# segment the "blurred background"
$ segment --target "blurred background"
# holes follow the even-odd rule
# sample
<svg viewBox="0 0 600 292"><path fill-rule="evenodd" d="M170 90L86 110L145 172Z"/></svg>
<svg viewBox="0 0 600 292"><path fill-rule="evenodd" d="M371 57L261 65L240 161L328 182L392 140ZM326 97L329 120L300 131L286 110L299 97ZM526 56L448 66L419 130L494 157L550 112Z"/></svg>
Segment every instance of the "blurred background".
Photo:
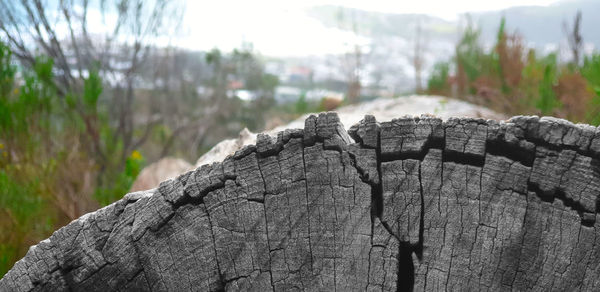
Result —
<svg viewBox="0 0 600 292"><path fill-rule="evenodd" d="M481 1L477 0L363 1L287 1L51 0L0 0L0 277L5 273L29 248L75 218L119 199L130 190L142 168L169 156L186 168L223 139L237 137L242 129L259 132L287 124L305 113L338 109L372 101L401 102L409 108L415 95L440 95L440 108L454 99L485 107L504 116L523 114L551 115L593 125L600 124L600 17L600 0L539 0ZM439 107L421 106L423 112L438 113Z"/></svg>

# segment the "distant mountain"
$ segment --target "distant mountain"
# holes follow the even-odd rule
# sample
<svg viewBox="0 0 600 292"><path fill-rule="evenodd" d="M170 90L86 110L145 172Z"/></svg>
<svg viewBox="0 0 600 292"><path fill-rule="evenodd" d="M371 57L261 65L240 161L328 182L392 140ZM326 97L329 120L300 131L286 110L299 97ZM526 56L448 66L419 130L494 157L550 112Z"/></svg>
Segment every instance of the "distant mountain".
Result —
<svg viewBox="0 0 600 292"><path fill-rule="evenodd" d="M565 35L563 27L563 22L567 22L570 27L572 27L574 18L578 10L582 12L582 20L581 33L585 42L593 44L597 49L600 48L600 17L597 16L600 11L600 1L596 0L565 0L546 7L534 6L528 6L514 7L499 11L495 11L473 14L473 19L481 26L483 39L490 40L494 38L502 16L506 17L506 24L509 31L517 30L529 42L533 42L537 45L549 44L552 43L556 44L565 39Z"/></svg>
<svg viewBox="0 0 600 292"><path fill-rule="evenodd" d="M600 18L598 14L600 10L600 0L564 0L548 6L519 6L497 11L470 13L472 19L482 30L482 37L484 41L494 41L501 18L505 16L507 28L509 32L516 30L521 34L528 43L533 43L537 47L542 47L548 44L557 44L566 38L562 24L566 21L571 27L577 10L582 11L582 27L581 32L585 42L593 44L596 48L600 48ZM427 38L440 41L455 41L458 36L458 22L446 20L432 16L420 14L397 14L366 11L350 8L341 8L337 6L318 6L310 9L307 13L329 27L336 27L347 30L354 30L351 24L356 23L356 30L358 34L370 37L397 37L404 38L409 40L414 37L417 22L421 22L422 29Z"/></svg>
<svg viewBox="0 0 600 292"><path fill-rule="evenodd" d="M421 29L423 68L422 80L427 80L432 67L436 62L449 60L455 54L455 46L461 35L461 31L465 24L466 15L455 22L429 15L419 14L403 14L375 12L336 6L317 6L309 9L306 13L326 26L354 32L370 40L368 59L369 66L365 66L364 70L371 79L373 84L383 84L389 88L412 88L416 81L413 60L417 30ZM523 36L525 45L546 53L560 49L559 58L564 61L571 59L566 44L566 36L562 23L567 22L570 28L578 10L582 12L582 21L581 32L586 45L592 44L596 50L600 50L600 17L595 16L600 10L600 0L564 0L548 6L528 6L512 7L504 10L472 13L468 13L474 24L481 29L482 44L488 47L494 43L502 16L506 18L506 31L510 33L516 31Z"/></svg>
<svg viewBox="0 0 600 292"><path fill-rule="evenodd" d="M315 18L328 27L334 27L350 31L355 30L360 35L376 38L381 37L399 37L408 39L413 37L418 23L420 22L423 31L427 33L428 37L437 39L442 38L444 39L456 37L457 27L455 22L447 21L436 17L423 14L398 14L375 12L337 6L325 5L312 7L307 11L308 15Z"/></svg>

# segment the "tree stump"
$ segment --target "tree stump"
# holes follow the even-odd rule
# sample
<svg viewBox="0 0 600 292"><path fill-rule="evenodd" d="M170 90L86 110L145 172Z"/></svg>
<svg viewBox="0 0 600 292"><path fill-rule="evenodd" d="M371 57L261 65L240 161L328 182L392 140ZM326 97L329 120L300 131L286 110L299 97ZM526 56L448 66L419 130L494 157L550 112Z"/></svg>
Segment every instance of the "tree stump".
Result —
<svg viewBox="0 0 600 292"><path fill-rule="evenodd" d="M246 147L219 163L204 166L162 183L157 189L129 194L113 204L75 220L32 248L0 281L1 291L60 290L96 291L119 290L202 290L323 290L327 291L370 290L420 291L425 290L600 290L600 226L597 222L600 187L600 129L585 125L575 125L560 119L518 116L505 122L477 119L451 119L445 122L434 117L402 118L378 124L370 115L346 132L335 113L323 113L306 119L305 129L287 130L274 137L259 135L256 145Z"/></svg>

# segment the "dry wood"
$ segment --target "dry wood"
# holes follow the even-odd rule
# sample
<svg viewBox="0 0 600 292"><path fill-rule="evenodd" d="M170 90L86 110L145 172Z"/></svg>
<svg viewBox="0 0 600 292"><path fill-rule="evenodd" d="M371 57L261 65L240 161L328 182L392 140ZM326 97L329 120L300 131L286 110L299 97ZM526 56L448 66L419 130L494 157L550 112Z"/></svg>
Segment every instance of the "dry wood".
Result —
<svg viewBox="0 0 600 292"><path fill-rule="evenodd" d="M594 127L574 124L554 118L515 117L506 122L472 119L403 118L381 123L369 116L346 132L334 112L307 118L304 130L286 130L274 138L260 134L256 145L246 147L219 163L204 166L161 184L157 189L127 195L116 203L74 221L34 247L0 281L1 291L60 290L98 291L115 290L294 290L433 290L600 290L600 228L597 217L600 188L600 130Z"/></svg>

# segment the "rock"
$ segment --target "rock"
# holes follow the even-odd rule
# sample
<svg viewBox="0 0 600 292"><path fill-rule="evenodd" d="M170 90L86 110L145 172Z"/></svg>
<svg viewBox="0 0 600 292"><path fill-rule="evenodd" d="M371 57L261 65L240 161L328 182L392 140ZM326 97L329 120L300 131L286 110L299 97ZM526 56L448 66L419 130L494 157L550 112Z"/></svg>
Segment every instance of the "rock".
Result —
<svg viewBox="0 0 600 292"><path fill-rule="evenodd" d="M195 167L199 167L205 164L210 164L216 162L222 161L228 156L234 154L238 150L247 145L254 144L256 143L256 134L252 133L245 127L239 134L238 138L234 139L229 139L222 141L216 145L210 150L206 153L201 156L195 163Z"/></svg>
<svg viewBox="0 0 600 292"><path fill-rule="evenodd" d="M501 120L506 119L507 117L483 107L477 106L463 101L437 96L406 96L393 99L387 98L381 98L359 104L342 107L336 110L343 125L350 126L356 124L366 115L370 115L379 120L390 120L399 116L419 116L422 114L431 114L445 120L451 117L462 117L483 118ZM256 143L256 136L245 128L236 139L225 140L215 146L208 152L198 159L195 166L198 167L204 164L208 164L222 160L229 155L231 155L244 146ZM304 127L304 121L311 115L307 114L287 124L266 131L266 134L275 135L279 132L289 129L300 128Z"/></svg>
<svg viewBox="0 0 600 292"><path fill-rule="evenodd" d="M341 107L335 110L343 124L349 127L358 123L362 120L365 115L371 115L380 121L388 121L398 117L409 116L433 115L444 120L454 117L462 117L479 118L499 120L504 120L509 117L504 115L483 107L459 100L440 96L411 95L394 98L380 98L365 102ZM285 129L294 128L302 128L305 120L311 114L307 114L285 125L267 131L271 133L276 133Z"/></svg>
<svg viewBox="0 0 600 292"><path fill-rule="evenodd" d="M366 113L380 120L390 120L398 116L409 115L433 114L444 119L454 116L461 117L472 117L476 118L483 117L493 119L505 119L506 117L483 107L473 105L463 101L437 96L407 96L394 99L382 98L371 101L339 108L337 112L342 124L349 126L358 123ZM198 167L223 160L245 146L257 143L257 135L245 128L239 134L238 138L225 140L216 145L197 160L194 167ZM144 190L157 187L159 182L173 177L190 169L192 167L181 167L178 173L175 168L165 174L163 169L168 169L168 167L162 167L156 168L151 165L143 169L131 191ZM300 118L285 125L266 131L266 135L274 135L287 129L301 128L309 115L305 115ZM139 179L144 183L136 183ZM338 99L331 99L338 102Z"/></svg>
<svg viewBox="0 0 600 292"><path fill-rule="evenodd" d="M434 117L402 118L380 124L370 116L352 128L351 135L347 134L337 115L328 113L309 117L303 130L289 130L272 137L259 135L258 145L246 146L221 162L206 165L162 183L157 189L130 194L111 205L77 219L34 247L0 281L0 291L61 290L92 291L119 290L320 290L438 291L443 290L575 290L596 291L600 290L600 226L598 222L598 196L600 192L600 155L591 145L595 130L562 120L516 117L505 122L468 118L443 121Z"/></svg>
<svg viewBox="0 0 600 292"><path fill-rule="evenodd" d="M181 159L169 157L165 157L154 163L142 169L131 187L130 192L146 190L157 187L160 182L177 176L191 169L192 165Z"/></svg>
<svg viewBox="0 0 600 292"><path fill-rule="evenodd" d="M210 150L199 158L194 166L182 159L170 157L163 158L156 162L144 167L134 182L130 190L132 192L147 190L158 187L161 182L175 177L185 172L199 167L203 165L221 161L229 155L233 154L244 146L256 143L256 135L245 128L240 133L238 138L225 140L216 145Z"/></svg>

